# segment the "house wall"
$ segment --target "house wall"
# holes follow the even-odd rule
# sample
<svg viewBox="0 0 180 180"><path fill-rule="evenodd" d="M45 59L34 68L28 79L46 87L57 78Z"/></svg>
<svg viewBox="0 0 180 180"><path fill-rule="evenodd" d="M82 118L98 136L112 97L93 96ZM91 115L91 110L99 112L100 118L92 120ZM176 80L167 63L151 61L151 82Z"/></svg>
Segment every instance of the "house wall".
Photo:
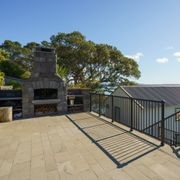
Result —
<svg viewBox="0 0 180 180"><path fill-rule="evenodd" d="M114 107L113 111L114 115L114 120L120 122L124 124L130 125L131 114L130 110L131 104L131 100L128 98L122 98L114 97Z"/></svg>
<svg viewBox="0 0 180 180"><path fill-rule="evenodd" d="M175 109L178 108L180 108L180 103L179 105L173 106L165 106L165 117L169 117L168 116L175 113Z"/></svg>
<svg viewBox="0 0 180 180"><path fill-rule="evenodd" d="M136 117L135 115L134 120L137 124L137 129L142 130L143 130L148 127L154 124L162 119L161 116L161 108L160 103L158 107L158 104L154 103L153 104L154 107L153 108L150 106L153 106L148 103L150 102L147 102L147 103L143 101L145 103L141 105L144 107L139 111L138 117L137 115Z"/></svg>
<svg viewBox="0 0 180 180"><path fill-rule="evenodd" d="M112 95L117 96L129 97L127 93L124 92L121 88L117 88L112 94Z"/></svg>
<svg viewBox="0 0 180 180"><path fill-rule="evenodd" d="M126 93L120 88L119 88L111 95L115 96L113 98L113 111L112 108L112 96L109 96L106 100L104 106L105 112L105 116L111 118L112 118L112 113L113 115L114 120L120 122L129 126L130 126L131 116L131 99L125 97L129 97L127 93ZM139 111L140 113L141 108L138 104L137 102L133 102L133 109L138 109L134 114L136 117L139 116ZM120 95L122 97L119 97ZM116 97L117 95L118 97ZM136 123L138 123L137 121Z"/></svg>
<svg viewBox="0 0 180 180"><path fill-rule="evenodd" d="M120 104L119 98L115 98L114 96L113 101L114 108L112 111L112 96L108 96L105 101L104 100L103 107L104 115L109 118L112 118L112 113L115 118L115 107L121 107L122 110L123 107L122 102L120 105L119 102ZM111 95L115 96L119 96L128 97L128 96L121 88L117 88ZM125 116L124 114L123 116Z"/></svg>
<svg viewBox="0 0 180 180"><path fill-rule="evenodd" d="M117 121L121 122L121 123L129 125L130 120L131 116L130 118L130 112L128 110L130 106L130 100L125 98L122 98L114 97L114 107L113 111L114 115L114 120ZM120 88L119 88L112 94L115 96L130 97ZM119 111L118 109L119 107Z"/></svg>

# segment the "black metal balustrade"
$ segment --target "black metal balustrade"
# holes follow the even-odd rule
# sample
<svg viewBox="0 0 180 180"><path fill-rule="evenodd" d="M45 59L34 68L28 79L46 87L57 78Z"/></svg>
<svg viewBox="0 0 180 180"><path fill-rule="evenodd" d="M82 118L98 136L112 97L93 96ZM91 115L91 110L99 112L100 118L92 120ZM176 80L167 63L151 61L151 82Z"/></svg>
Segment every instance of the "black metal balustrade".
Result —
<svg viewBox="0 0 180 180"><path fill-rule="evenodd" d="M112 120L127 126L132 130L136 130L150 136L155 138L161 141L161 146L165 143L172 145L180 145L180 120L178 120L177 121L177 117L180 119L180 111L166 118L165 117L165 101L159 101L143 99L140 99L128 97L116 96L100 94L91 93L90 98L90 111L92 111L99 114L99 116L104 116Z"/></svg>
<svg viewBox="0 0 180 180"><path fill-rule="evenodd" d="M90 110L96 113L100 116L104 116L112 120L127 126L132 130L136 130L143 133L160 140L162 145L166 143L170 145L179 146L180 144L180 111L173 114L165 118L165 103L162 101L158 101L118 96L90 93ZM13 106L13 112L14 118L19 118L22 114L22 91L8 90L4 91L0 90L0 106ZM68 91L67 99L68 111L69 113L80 112L84 112L84 99L83 101L84 96L80 90L73 90Z"/></svg>
<svg viewBox="0 0 180 180"><path fill-rule="evenodd" d="M180 144L180 111L178 112L177 112L165 118L165 132L164 130L165 136L165 142L171 145L179 146Z"/></svg>

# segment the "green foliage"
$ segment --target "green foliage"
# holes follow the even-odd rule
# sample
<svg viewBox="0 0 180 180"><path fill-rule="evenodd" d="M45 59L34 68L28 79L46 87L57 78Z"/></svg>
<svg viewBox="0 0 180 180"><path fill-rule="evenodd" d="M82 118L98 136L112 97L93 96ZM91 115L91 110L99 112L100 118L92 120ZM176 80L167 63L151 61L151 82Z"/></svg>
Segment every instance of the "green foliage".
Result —
<svg viewBox="0 0 180 180"><path fill-rule="evenodd" d="M8 52L10 58L14 60L15 60L20 56L21 56L22 51L21 50L21 45L20 43L15 41L15 42L9 40L5 40L4 42L0 47L1 49L6 51L7 52Z"/></svg>
<svg viewBox="0 0 180 180"><path fill-rule="evenodd" d="M104 44L96 44L91 41L87 41L81 33L77 32L67 34L65 33L59 33L56 35L54 35L50 38L52 46L56 48L57 55L58 59L58 65L62 68L66 68L67 80L69 81L66 81L69 86L84 87L89 87L93 89L103 88L107 90L113 87L117 86L121 84L127 84L129 78L136 78L136 79L140 77L140 72L138 68L138 64L132 59L126 57L115 47Z"/></svg>
<svg viewBox="0 0 180 180"><path fill-rule="evenodd" d="M9 76L20 78L28 78L32 70L33 62L32 49L35 47L40 45L46 47L53 47L56 49L57 57L57 72L67 84L68 86L73 87L87 87L96 90L111 91L113 88L123 84L127 85L135 83L128 80L132 78L138 79L140 77L140 73L138 65L134 60L126 57L115 47L105 44L97 44L91 41L86 40L85 36L84 36L79 32L76 31L71 33L59 33L50 37L50 42L46 41L42 41L41 44L34 42L27 43L24 47L19 42L7 40L0 46L0 70Z"/></svg>
<svg viewBox="0 0 180 180"><path fill-rule="evenodd" d="M0 86L3 86L4 84L4 73L0 71Z"/></svg>
<svg viewBox="0 0 180 180"><path fill-rule="evenodd" d="M33 48L39 45L38 43L34 42L27 43L25 46L22 46L19 42L7 40L6 39L2 45L0 45L0 49L7 52L8 53L8 57L7 59L17 64L18 64L19 68L20 68L25 71L29 71L29 73L31 72L32 68L32 59L33 61L32 50Z"/></svg>
<svg viewBox="0 0 180 180"><path fill-rule="evenodd" d="M65 81L67 82L68 80L67 81L68 69L66 67L62 67L58 64L57 63L57 67L56 71L59 76Z"/></svg>
<svg viewBox="0 0 180 180"><path fill-rule="evenodd" d="M0 49L0 61L1 61L5 60L9 58L9 54L5 51L6 50Z"/></svg>
<svg viewBox="0 0 180 180"><path fill-rule="evenodd" d="M8 86L13 86L13 89L21 89L21 84L17 82L12 80L13 81L9 81L9 82L5 84Z"/></svg>
<svg viewBox="0 0 180 180"><path fill-rule="evenodd" d="M0 61L0 71L4 72L5 75L18 78L23 78L28 77L28 72L22 68L17 63L10 60L6 60L4 61Z"/></svg>

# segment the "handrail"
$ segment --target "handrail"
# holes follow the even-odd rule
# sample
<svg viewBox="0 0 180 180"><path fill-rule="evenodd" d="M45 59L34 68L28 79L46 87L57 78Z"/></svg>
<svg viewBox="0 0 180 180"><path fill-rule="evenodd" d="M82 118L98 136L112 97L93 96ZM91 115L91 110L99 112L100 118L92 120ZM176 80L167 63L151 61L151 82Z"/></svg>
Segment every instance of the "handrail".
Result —
<svg viewBox="0 0 180 180"><path fill-rule="evenodd" d="M101 110L103 110L104 116L110 117L112 118L112 122L115 121L123 124L130 128L130 130L136 130L143 133L151 136L161 141L161 145L164 145L164 143L171 145L177 145L178 143L175 137L175 134L180 134L180 121L177 122L176 115L179 115L180 111L172 114L165 118L165 101L160 101L144 99L122 96L111 95L95 92L97 93L91 93L92 97L94 94L94 98L91 97L91 106L94 107L93 111L98 112L100 117L101 113ZM112 97L107 101L108 107L104 106L106 104L101 105L107 97ZM145 107L143 111L136 105L139 104ZM119 108L116 114L116 106ZM133 105L135 102L136 106ZM129 100L130 101L126 101L126 99Z"/></svg>
<svg viewBox="0 0 180 180"><path fill-rule="evenodd" d="M163 101L157 100L153 100L140 98L128 97L124 96L110 95L98 93L90 93L90 94L94 95L98 95L111 96L115 97L119 98L117 97L121 98L125 98L129 99L132 98L133 100L142 101L147 101L160 103Z"/></svg>
<svg viewBox="0 0 180 180"><path fill-rule="evenodd" d="M177 112L172 114L166 117L164 120L165 121L174 116L176 116L179 112L180 114L180 111ZM142 130L144 131L160 123L162 120L159 121L149 126Z"/></svg>
<svg viewBox="0 0 180 180"><path fill-rule="evenodd" d="M175 113L170 115L164 119L166 120L178 114L179 112L180 114L180 111L179 111Z"/></svg>
<svg viewBox="0 0 180 180"><path fill-rule="evenodd" d="M162 120L159 121L149 126L142 130L144 131L158 124L162 122Z"/></svg>

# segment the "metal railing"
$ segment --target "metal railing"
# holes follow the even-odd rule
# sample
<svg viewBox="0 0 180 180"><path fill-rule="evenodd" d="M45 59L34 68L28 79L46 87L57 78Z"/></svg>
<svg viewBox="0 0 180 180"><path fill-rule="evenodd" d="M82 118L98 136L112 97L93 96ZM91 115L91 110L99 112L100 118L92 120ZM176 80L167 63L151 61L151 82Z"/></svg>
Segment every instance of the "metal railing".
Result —
<svg viewBox="0 0 180 180"><path fill-rule="evenodd" d="M165 143L166 143L170 145L179 146L180 144L180 111L178 112L177 112L169 116L164 119L164 139ZM159 129L160 132L162 129L161 124L163 123L160 121L150 126L143 130L146 131L147 131L151 129Z"/></svg>
<svg viewBox="0 0 180 180"><path fill-rule="evenodd" d="M161 145L164 145L165 139L164 109L165 104L164 101L160 101L141 99L127 97L108 95L91 93L90 98L90 110L99 114L100 117L102 115L108 118L112 119L112 122L115 121L124 125L125 125L131 129L129 130L136 130L150 136L155 138L161 141Z"/></svg>
<svg viewBox="0 0 180 180"><path fill-rule="evenodd" d="M180 145L180 111L178 112L177 112L165 118L165 123L164 121L165 127L165 132L164 130L165 136L165 142L168 144L177 146Z"/></svg>

